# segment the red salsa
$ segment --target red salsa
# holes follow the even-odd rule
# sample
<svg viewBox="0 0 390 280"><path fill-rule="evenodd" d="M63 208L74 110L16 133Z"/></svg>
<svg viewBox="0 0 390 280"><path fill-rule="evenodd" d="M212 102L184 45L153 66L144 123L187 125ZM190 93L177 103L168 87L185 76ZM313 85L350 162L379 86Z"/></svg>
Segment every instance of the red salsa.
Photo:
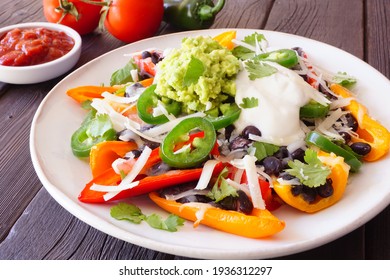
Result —
<svg viewBox="0 0 390 280"><path fill-rule="evenodd" d="M0 38L0 65L9 66L28 66L40 64L57 59L63 56L71 50L75 43L73 39L65 33L61 31L50 30L45 28L39 28L21 29L17 28L10 31Z"/></svg>

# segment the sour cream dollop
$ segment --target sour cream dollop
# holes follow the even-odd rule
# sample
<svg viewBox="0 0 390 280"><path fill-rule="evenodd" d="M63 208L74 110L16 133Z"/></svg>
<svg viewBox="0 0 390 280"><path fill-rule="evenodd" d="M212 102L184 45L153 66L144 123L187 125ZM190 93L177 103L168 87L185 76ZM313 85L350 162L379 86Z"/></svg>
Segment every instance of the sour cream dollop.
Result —
<svg viewBox="0 0 390 280"><path fill-rule="evenodd" d="M248 71L243 66L243 70L238 74L236 81L236 93L235 100L242 110L239 118L235 123L236 130L239 134L246 126L252 125L258 128L262 134L261 139L266 142L281 146L282 145L288 145L294 142L304 139L305 134L301 127L299 115L300 107L308 103L312 97L318 95L317 91L302 79L298 74L291 70L271 62L266 62L279 70L270 76L250 80ZM258 101L258 106L247 108L239 104L243 104L243 99L255 97Z"/></svg>

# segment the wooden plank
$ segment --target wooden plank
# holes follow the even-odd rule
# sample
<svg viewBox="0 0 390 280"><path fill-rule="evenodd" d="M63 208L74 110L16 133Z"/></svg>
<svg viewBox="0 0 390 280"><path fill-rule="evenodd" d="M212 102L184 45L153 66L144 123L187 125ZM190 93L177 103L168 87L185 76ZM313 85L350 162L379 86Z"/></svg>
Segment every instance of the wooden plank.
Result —
<svg viewBox="0 0 390 280"><path fill-rule="evenodd" d="M238 0L234 1L227 1L222 11L218 13L215 22L211 28L238 28L261 29L264 27L268 15L272 7L272 3L275 1L269 0Z"/></svg>
<svg viewBox="0 0 390 280"><path fill-rule="evenodd" d="M390 43L382 38L388 38L390 33L390 26L388 20L390 17L390 4L388 0L372 0L366 2L366 49L365 56L368 63L390 79ZM381 259L386 260L390 259L390 206L388 206L381 214L377 216L366 225L366 259Z"/></svg>
<svg viewBox="0 0 390 280"><path fill-rule="evenodd" d="M275 1L265 28L267 29L295 34L327 43L347 51L363 59L363 19L361 15L363 14L363 0L351 0L347 1L331 0L327 1L317 0L281 0Z"/></svg>

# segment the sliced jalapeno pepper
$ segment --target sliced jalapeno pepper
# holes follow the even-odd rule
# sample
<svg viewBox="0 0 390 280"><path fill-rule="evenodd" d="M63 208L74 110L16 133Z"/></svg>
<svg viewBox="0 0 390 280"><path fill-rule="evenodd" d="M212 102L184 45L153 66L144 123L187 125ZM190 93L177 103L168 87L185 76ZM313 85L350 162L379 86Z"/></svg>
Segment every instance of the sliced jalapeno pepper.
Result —
<svg viewBox="0 0 390 280"><path fill-rule="evenodd" d="M300 108L300 117L303 118L318 118L325 117L329 111L329 106L325 106L315 101L310 101L310 102Z"/></svg>
<svg viewBox="0 0 390 280"><path fill-rule="evenodd" d="M98 143L105 141L117 140L117 136L116 131L112 128L111 123L108 127L103 124L99 127L100 124L98 124L99 120L95 121L96 116L94 111L91 111L83 122L80 128L76 130L73 134L71 138L71 148L74 155L78 157L88 157L90 153L91 148ZM95 130L91 133L91 129Z"/></svg>
<svg viewBox="0 0 390 280"><path fill-rule="evenodd" d="M329 153L333 153L344 158L345 162L350 166L351 170L351 172L357 172L360 168L362 166L362 162L351 152L339 146L324 136L318 133L319 132L312 131L307 135L306 140L307 143L316 146L322 150Z"/></svg>
<svg viewBox="0 0 390 280"><path fill-rule="evenodd" d="M206 160L213 148L216 141L216 133L213 125L206 119L199 117L191 117L193 118L188 118L182 121L168 133L161 145L160 151L160 155L163 161L172 167L181 168L189 168L197 166ZM187 147L186 144L190 139L190 133L198 131L203 131L203 137L195 137ZM182 147L181 151L178 147Z"/></svg>
<svg viewBox="0 0 390 280"><path fill-rule="evenodd" d="M159 99L158 95L155 92L156 85L155 84L148 87L140 96L137 102L137 108L138 116L145 122L149 124L161 124L169 121L169 119L164 115L153 116L153 109L157 106ZM173 101L169 103L164 103L164 106L168 113L172 114L176 117L181 111L181 106L179 102Z"/></svg>
<svg viewBox="0 0 390 280"><path fill-rule="evenodd" d="M270 52L261 54L256 56L255 59L256 59L275 62L287 68L291 68L296 65L298 64L298 57L295 51L294 51L290 49L281 49L274 51Z"/></svg>
<svg viewBox="0 0 390 280"><path fill-rule="evenodd" d="M213 125L215 130L220 130L218 129L224 128L232 124L239 118L241 111L241 109L234 103L230 104L223 104L220 106L220 110L222 114L221 116L213 116L213 114L208 114L207 118Z"/></svg>

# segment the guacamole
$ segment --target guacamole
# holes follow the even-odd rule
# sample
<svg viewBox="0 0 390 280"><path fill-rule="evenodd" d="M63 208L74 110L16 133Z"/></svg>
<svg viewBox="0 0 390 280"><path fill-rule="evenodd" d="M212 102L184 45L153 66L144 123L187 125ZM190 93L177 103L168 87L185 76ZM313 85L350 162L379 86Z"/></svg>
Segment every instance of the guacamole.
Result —
<svg viewBox="0 0 390 280"><path fill-rule="evenodd" d="M235 97L236 87L234 79L240 68L239 60L227 49L221 46L210 37L199 36L194 38L184 38L182 42L181 48L171 50L167 56L158 64L158 69L156 78L157 86L155 92L162 97L166 97L182 103L182 110L186 113L191 113L195 111L206 111L217 107L230 96Z"/></svg>

